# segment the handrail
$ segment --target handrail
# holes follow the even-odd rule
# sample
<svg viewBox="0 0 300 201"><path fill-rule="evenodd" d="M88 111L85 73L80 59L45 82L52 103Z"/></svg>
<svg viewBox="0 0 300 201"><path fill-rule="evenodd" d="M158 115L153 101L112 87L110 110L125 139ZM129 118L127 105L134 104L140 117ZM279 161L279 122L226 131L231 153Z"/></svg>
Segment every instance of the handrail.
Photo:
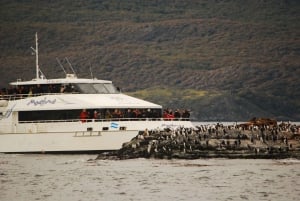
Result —
<svg viewBox="0 0 300 201"><path fill-rule="evenodd" d="M161 118L111 118L109 119L85 119L84 122L80 119L76 119L58 120L46 120L28 121L19 121L19 123L57 123L74 122L80 122L85 123L96 122L112 122L129 121L189 121L189 119L185 118L174 119L168 120Z"/></svg>
<svg viewBox="0 0 300 201"><path fill-rule="evenodd" d="M65 92L63 93L42 93L26 94L19 94L1 95L0 93L0 100L5 100L10 101L19 100L27 98L36 97L46 95L55 95L72 94L80 94L77 92Z"/></svg>

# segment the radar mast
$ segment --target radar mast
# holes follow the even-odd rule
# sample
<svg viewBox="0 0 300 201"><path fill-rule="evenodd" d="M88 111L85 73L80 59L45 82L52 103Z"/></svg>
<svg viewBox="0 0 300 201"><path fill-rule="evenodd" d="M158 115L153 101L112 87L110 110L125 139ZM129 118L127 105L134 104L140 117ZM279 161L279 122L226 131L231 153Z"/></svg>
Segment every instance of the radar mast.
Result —
<svg viewBox="0 0 300 201"><path fill-rule="evenodd" d="M39 78L39 70L40 72L38 61L38 38L37 33L36 31L35 38L35 46L36 46L35 48L31 47L31 48L35 54L36 58L36 80L40 79Z"/></svg>

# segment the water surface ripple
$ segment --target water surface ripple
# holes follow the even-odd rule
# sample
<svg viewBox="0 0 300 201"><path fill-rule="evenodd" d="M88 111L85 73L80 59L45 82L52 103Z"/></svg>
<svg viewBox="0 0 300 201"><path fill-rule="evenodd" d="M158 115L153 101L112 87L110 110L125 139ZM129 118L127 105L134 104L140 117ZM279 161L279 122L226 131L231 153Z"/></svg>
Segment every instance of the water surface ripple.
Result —
<svg viewBox="0 0 300 201"><path fill-rule="evenodd" d="M275 160L236 160L222 159L178 160L162 160L138 159L117 161L107 160L94 160L97 155L26 155L0 154L0 201L17 201L40 200L47 201L62 200L66 201L95 200L139 200L143 201L152 200L206 200L235 201L242 200L299 200L300 194L300 161L295 159Z"/></svg>

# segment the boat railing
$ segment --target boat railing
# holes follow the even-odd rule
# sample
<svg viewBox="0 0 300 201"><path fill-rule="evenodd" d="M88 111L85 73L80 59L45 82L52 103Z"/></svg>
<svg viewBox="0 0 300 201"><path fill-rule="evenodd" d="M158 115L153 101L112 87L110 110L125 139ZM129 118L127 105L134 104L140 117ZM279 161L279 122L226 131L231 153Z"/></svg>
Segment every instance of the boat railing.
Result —
<svg viewBox="0 0 300 201"><path fill-rule="evenodd" d="M168 120L163 118L110 118L108 119L75 119L57 120L44 120L26 121L19 121L19 123L57 123L76 122L89 123L92 122L112 122L131 121L189 121L189 119L187 118L169 119Z"/></svg>
<svg viewBox="0 0 300 201"><path fill-rule="evenodd" d="M4 100L11 101L23 99L28 98L41 96L46 95L54 95L71 94L78 94L78 92L71 92L69 93L42 93L26 94L12 94L6 95L6 94L4 95L0 94L0 100Z"/></svg>

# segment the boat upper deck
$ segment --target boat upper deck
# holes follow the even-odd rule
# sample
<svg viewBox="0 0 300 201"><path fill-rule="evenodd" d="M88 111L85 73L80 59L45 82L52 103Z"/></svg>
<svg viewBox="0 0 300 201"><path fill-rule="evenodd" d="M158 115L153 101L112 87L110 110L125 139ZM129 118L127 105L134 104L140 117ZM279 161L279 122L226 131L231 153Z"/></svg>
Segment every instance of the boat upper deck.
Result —
<svg viewBox="0 0 300 201"><path fill-rule="evenodd" d="M34 97L44 95L48 95L71 94L117 94L121 91L113 85L111 81L106 80L90 79L78 79L74 74L68 74L66 78L62 79L40 79L36 80L36 79L29 81L19 81L10 83L10 88L2 88L0 95L0 100L16 100L30 97Z"/></svg>

